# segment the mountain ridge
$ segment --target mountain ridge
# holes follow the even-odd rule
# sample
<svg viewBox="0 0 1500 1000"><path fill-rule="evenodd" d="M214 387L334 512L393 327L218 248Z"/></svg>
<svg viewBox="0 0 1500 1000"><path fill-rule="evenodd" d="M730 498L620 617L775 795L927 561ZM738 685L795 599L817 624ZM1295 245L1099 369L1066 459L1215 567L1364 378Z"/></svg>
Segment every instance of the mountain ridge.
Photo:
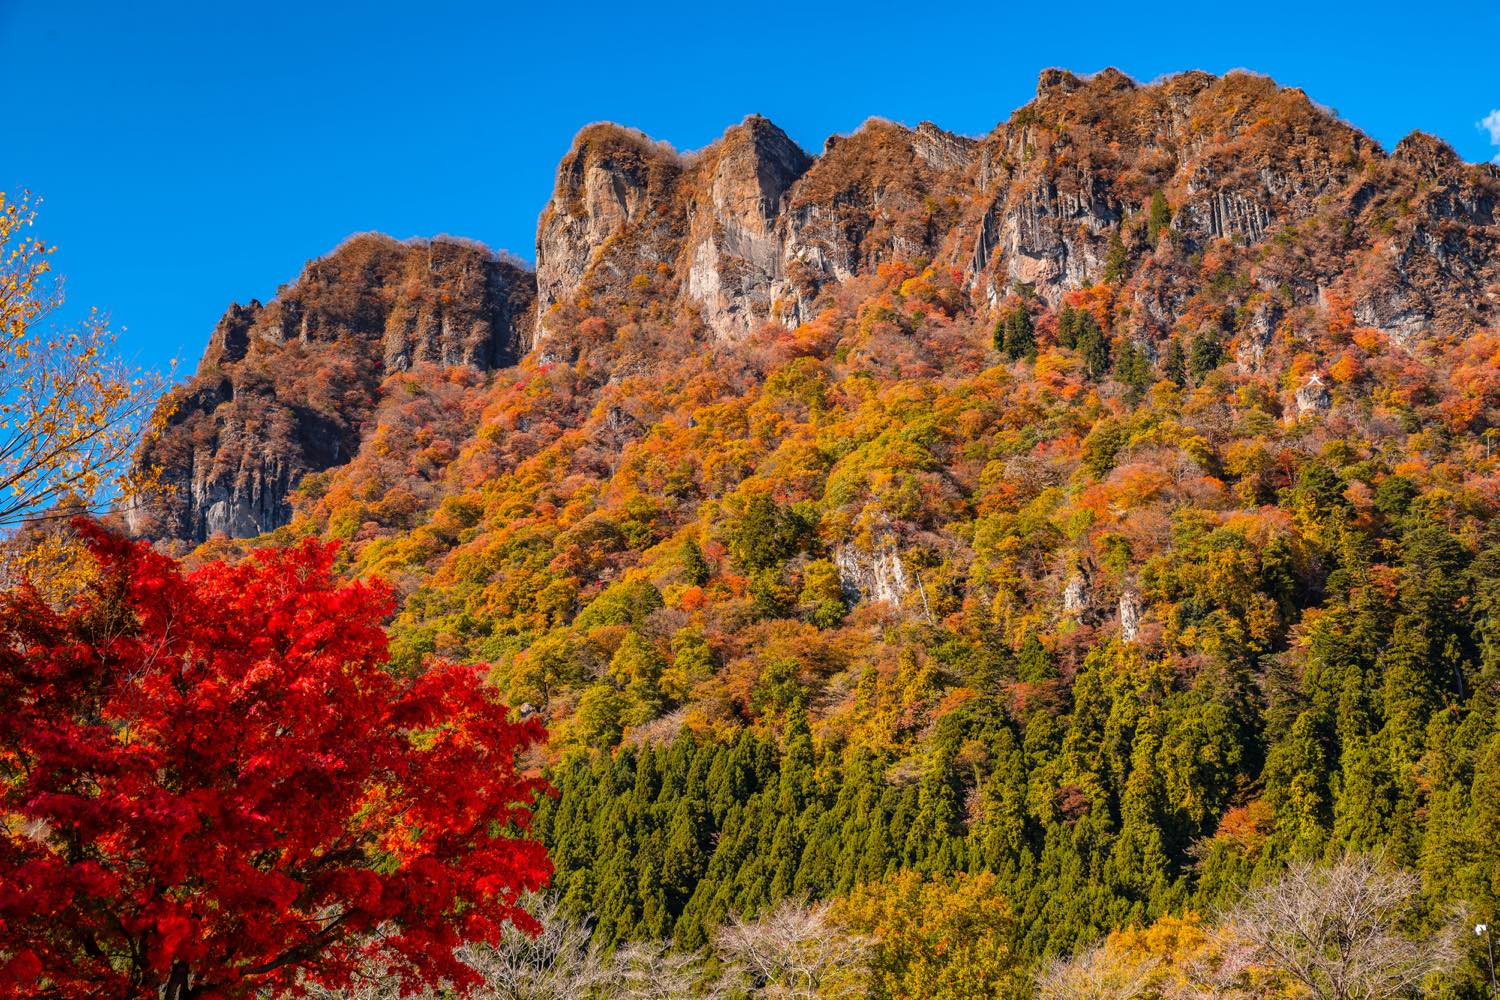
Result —
<svg viewBox="0 0 1500 1000"><path fill-rule="evenodd" d="M548 360L571 356L567 340L550 337L556 311L664 276L667 295L699 315L711 342L739 344L767 324L793 327L813 317L820 293L888 261L921 259L962 270L965 293L992 311L1018 286L1055 309L1065 296L1101 280L1115 239L1130 268L1130 303L1117 330L1155 358L1155 344L1180 320L1194 278L1191 259L1219 239L1259 256L1247 270L1258 290L1244 297L1236 357L1263 358L1278 320L1290 307L1347 298L1358 322L1403 342L1424 334L1451 335L1466 323L1493 321L1499 283L1494 219L1500 173L1493 165L1464 165L1445 143L1419 132L1406 137L1389 153L1294 88L1279 88L1266 76L1188 72L1143 85L1110 68L1086 78L1050 68L1039 76L1036 98L980 138L960 137L925 122L913 128L874 118L810 156L768 120L752 114L705 148L686 156L625 126L599 122L581 129L558 168L555 188L538 220L537 263L531 279L512 267L508 285L534 284L535 318L499 317L507 342L486 353L418 345L416 360L463 364L484 371L509 366L538 344ZM137 533L197 543L219 531L241 538L286 524L291 508L277 499L307 474L347 461L359 444L337 407L291 407L292 432L263 427L290 456L228 459L240 436L231 422L223 449L201 440L189 461L181 448L146 450L141 461L163 465L178 492L175 507L132 520ZM375 308L338 319L360 337L382 337L381 374L403 369L414 360L399 343L386 344L385 316ZM175 427L228 404L234 390L208 387L201 373L180 395ZM247 323L275 323L278 301L229 309L209 344L248 336ZM1285 256L1259 244L1293 227L1346 228ZM1158 193L1170 204L1172 242L1148 247L1142 218ZM306 440L336 436L333 449L307 445ZM374 385L365 385L361 414L373 404ZM317 272L314 261L290 294ZM285 344L289 330L261 339Z"/></svg>

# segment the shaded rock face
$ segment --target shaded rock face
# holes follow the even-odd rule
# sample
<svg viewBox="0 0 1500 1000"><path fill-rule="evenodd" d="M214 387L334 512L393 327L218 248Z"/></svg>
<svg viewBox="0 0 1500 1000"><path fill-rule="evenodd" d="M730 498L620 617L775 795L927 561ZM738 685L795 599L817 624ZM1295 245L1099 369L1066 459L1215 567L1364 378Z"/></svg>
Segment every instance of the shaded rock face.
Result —
<svg viewBox="0 0 1500 1000"><path fill-rule="evenodd" d="M232 305L215 329L196 375L173 395L174 410L162 435L144 445L137 462L161 468L171 496L128 517L133 532L195 544L217 534L247 538L286 524L292 515L287 496L304 476L348 461L359 447L363 423L373 409L384 376L422 364L491 369L513 364L529 344L534 295L532 274L476 245L452 241L411 244L376 236L358 236L306 267L300 279L267 304Z"/></svg>

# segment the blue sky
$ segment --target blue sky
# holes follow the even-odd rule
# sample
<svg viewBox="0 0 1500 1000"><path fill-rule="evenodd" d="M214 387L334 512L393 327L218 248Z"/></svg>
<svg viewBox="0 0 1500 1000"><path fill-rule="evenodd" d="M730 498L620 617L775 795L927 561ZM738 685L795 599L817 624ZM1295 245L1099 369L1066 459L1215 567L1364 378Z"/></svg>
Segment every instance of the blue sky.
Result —
<svg viewBox="0 0 1500 1000"><path fill-rule="evenodd" d="M381 230L399 237L445 233L469 236L532 258L536 216L549 194L555 166L579 126L601 119L620 121L686 149L700 147L752 111L772 118L811 152L872 114L979 135L1033 96L1037 72L1053 64L1088 73L1113 64L1141 81L1177 70L1251 68L1303 89L1389 148L1412 128L1438 133L1473 162L1500 154L1500 5L1495 2L1358 3L1193 3L945 4L684 2L532 5L367 0L362 4L0 1L0 38L13 120L0 127L0 190L30 189L45 199L38 234L60 245L55 263L68 277L69 314L92 304L110 312L129 356L151 366L179 356L191 370L218 316L231 301L264 298L352 231Z"/></svg>

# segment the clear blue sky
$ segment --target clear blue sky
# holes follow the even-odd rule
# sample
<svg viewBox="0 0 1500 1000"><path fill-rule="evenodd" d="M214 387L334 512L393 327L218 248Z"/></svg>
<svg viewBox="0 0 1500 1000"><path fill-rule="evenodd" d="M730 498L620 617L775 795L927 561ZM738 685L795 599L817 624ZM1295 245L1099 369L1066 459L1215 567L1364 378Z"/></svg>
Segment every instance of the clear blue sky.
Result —
<svg viewBox="0 0 1500 1000"><path fill-rule="evenodd" d="M750 112L766 114L809 150L872 115L982 134L1032 96L1038 71L1053 64L1088 73L1113 64L1141 81L1183 69L1254 69L1306 91L1387 146L1415 127L1439 134L1474 162L1500 153L1478 123L1500 106L1500 6L1495 0L1338 3L1315 2L1026 4L697 2L508 4L370 0L359 4L24 0L0 0L0 52L10 100L0 134L0 189L29 188L46 199L39 234L61 246L55 263L69 278L70 311L97 304L111 313L127 352L146 365L180 356L191 370L217 317L231 301L266 296L351 232L374 229L400 237L446 233L469 236L532 258L536 216L549 194L555 166L578 127L601 118L620 121L682 148L698 148Z"/></svg>

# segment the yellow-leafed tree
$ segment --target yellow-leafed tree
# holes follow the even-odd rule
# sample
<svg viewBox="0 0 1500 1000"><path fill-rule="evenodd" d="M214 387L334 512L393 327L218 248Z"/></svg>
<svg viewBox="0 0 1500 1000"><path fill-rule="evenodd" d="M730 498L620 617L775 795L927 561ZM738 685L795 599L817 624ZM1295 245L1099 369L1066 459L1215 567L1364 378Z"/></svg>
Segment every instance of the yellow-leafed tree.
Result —
<svg viewBox="0 0 1500 1000"><path fill-rule="evenodd" d="M48 260L54 248L31 235L36 213L28 199L12 200L0 191L0 530L64 513L99 513L126 507L159 488L153 471L133 471L128 460L143 435L150 433L166 418L166 409L158 409L163 379L131 369L114 357L115 340L104 317L94 312L73 328L57 326L48 321L63 299ZM6 583L27 575L58 579L56 533L32 531L6 540L3 565ZM39 547L27 541L41 541L46 574L32 574L27 569Z"/></svg>

